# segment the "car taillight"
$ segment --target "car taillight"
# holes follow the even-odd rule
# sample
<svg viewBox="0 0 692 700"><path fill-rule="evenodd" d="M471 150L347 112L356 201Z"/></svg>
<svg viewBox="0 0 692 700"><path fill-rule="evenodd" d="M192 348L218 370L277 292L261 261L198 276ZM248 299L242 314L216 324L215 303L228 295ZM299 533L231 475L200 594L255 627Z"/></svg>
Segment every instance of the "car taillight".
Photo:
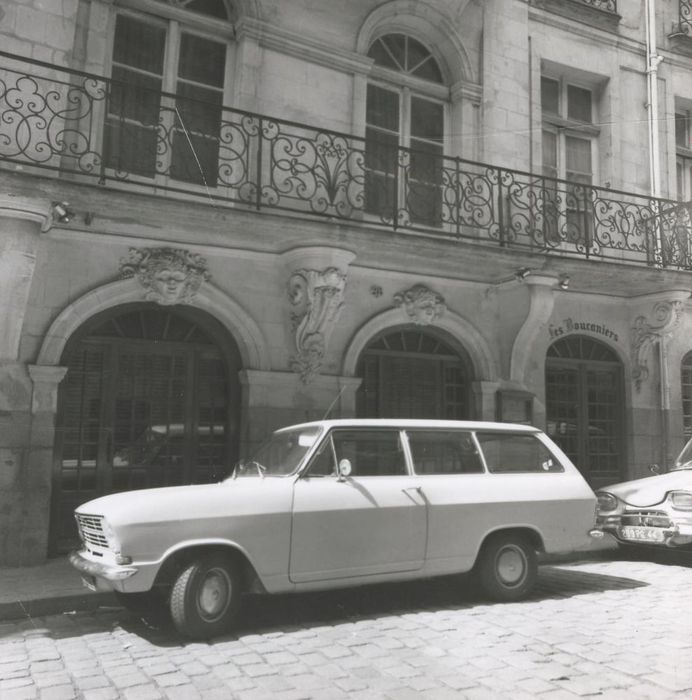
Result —
<svg viewBox="0 0 692 700"><path fill-rule="evenodd" d="M692 511L692 493L684 491L674 491L669 494L669 499L673 508L680 510L687 510Z"/></svg>

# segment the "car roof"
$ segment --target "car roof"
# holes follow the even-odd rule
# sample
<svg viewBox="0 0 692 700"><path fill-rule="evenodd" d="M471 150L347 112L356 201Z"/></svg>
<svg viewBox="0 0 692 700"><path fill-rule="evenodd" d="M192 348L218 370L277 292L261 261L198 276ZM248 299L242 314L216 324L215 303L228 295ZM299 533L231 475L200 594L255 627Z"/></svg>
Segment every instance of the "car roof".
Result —
<svg viewBox="0 0 692 700"><path fill-rule="evenodd" d="M482 430L535 433L540 432L539 428L530 425L513 423L504 423L488 421L476 421L412 419L384 418L368 419L364 418L354 419L333 419L313 421L287 426L280 430L285 430L310 427L341 428L355 427L396 428L436 428Z"/></svg>

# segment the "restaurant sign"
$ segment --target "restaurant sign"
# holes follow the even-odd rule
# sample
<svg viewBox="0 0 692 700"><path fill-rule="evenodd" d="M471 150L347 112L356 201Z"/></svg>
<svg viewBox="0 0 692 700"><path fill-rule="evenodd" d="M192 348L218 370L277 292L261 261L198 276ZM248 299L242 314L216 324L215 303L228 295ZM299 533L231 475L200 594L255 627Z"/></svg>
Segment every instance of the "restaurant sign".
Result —
<svg viewBox="0 0 692 700"><path fill-rule="evenodd" d="M588 321L577 320L567 317L560 323L554 324L550 323L548 329L551 338L555 339L570 333L588 332L601 335L615 342L618 342L618 334L613 331L605 324Z"/></svg>

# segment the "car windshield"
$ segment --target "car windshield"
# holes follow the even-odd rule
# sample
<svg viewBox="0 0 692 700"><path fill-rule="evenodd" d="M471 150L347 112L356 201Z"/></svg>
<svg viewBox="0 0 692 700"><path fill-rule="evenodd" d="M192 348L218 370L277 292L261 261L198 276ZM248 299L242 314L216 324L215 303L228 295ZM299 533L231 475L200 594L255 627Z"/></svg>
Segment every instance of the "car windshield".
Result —
<svg viewBox="0 0 692 700"><path fill-rule="evenodd" d="M672 470L692 469L692 439L690 439L685 446L674 464Z"/></svg>
<svg viewBox="0 0 692 700"><path fill-rule="evenodd" d="M301 428L295 428L277 431L263 444L259 448L250 459L240 461L235 467L231 478L246 477L284 476L295 473L310 448L314 445L320 434L321 428L316 426Z"/></svg>

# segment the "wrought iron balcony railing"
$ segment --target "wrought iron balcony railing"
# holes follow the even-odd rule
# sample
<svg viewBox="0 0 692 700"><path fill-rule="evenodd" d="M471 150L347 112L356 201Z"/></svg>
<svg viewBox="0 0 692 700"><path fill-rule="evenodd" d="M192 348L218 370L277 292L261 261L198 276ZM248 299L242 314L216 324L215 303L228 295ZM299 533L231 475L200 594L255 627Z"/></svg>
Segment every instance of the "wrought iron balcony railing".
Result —
<svg viewBox="0 0 692 700"><path fill-rule="evenodd" d="M617 12L617 0L575 0L578 2L585 5L611 13L616 14Z"/></svg>
<svg viewBox="0 0 692 700"><path fill-rule="evenodd" d="M692 36L692 0L679 0L679 31L689 36Z"/></svg>
<svg viewBox="0 0 692 700"><path fill-rule="evenodd" d="M107 186L209 200L218 205L282 211L365 223L374 229L388 228L508 247L549 255L572 256L692 270L689 205L443 156L440 150L411 150L389 143L242 111L74 71L0 52L0 169L22 166L22 171L51 172L78 182L92 179Z"/></svg>

